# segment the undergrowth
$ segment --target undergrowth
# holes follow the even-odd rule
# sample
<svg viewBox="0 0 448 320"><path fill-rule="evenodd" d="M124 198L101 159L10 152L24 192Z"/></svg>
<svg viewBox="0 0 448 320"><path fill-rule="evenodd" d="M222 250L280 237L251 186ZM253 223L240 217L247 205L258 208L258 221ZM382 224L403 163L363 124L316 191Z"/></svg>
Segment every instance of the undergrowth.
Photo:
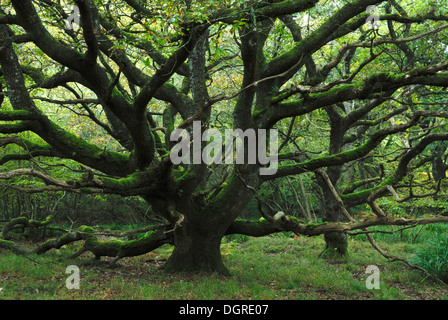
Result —
<svg viewBox="0 0 448 320"><path fill-rule="evenodd" d="M117 267L111 268L107 259L100 262L92 262L93 257L86 253L74 260L67 260L68 256L78 249L73 245L54 250L42 256L32 255L27 257L17 256L5 251L0 251L0 299L46 299L50 300L119 299L129 300L140 299L162 300L177 299L285 299L290 300L344 299L348 300L369 299L445 299L448 295L447 287L398 262L390 262L373 249L362 235L349 238L349 255L342 259L324 259L318 257L325 245L322 237L298 237L291 234L280 234L259 238L241 236L228 236L223 241L221 250L225 264L233 274L230 278L216 275L166 275L161 268L172 252L173 246L165 245L155 251L138 257L121 259ZM446 226L420 231L419 241L391 239L393 234L375 234L379 246L390 253L408 259L432 272L446 272L447 247ZM66 288L67 277L66 268L70 265L78 266L80 271L80 290ZM379 271L380 289L367 289L366 282L369 275L366 271L370 264L377 266ZM431 258L424 257L439 256L439 262ZM431 269L432 264L438 268Z"/></svg>

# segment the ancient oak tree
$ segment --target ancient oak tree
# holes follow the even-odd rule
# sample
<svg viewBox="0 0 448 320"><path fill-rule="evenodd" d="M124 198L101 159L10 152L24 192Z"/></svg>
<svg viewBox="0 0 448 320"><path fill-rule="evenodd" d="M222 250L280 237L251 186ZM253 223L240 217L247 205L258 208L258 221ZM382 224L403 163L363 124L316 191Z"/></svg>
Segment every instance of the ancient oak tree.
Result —
<svg viewBox="0 0 448 320"><path fill-rule="evenodd" d="M92 227L79 227L30 251L17 246L7 235L16 227L38 227L49 222L12 219L3 229L0 246L19 253L44 252L74 241L84 241L83 251L88 250L98 256L127 257L145 253L169 242L175 248L165 267L170 272L193 271L229 272L221 260L220 247L222 238L230 233L260 236L286 231L310 236L325 235L328 250L344 254L347 249L347 232L379 225L403 226L448 221L445 216L417 218L391 216L378 205L377 200L386 196L398 201L440 194L445 176L446 118L445 90L448 85L448 60L445 43L448 16L444 7L430 10L407 1L356 0L344 1L291 0L238 1L234 0L184 1L94 0L0 0L0 178L2 185L24 192L62 191L91 194L99 193L141 197L165 223L147 228L143 237L128 241L99 241ZM322 223L309 223L266 205L257 193L270 182L309 175L322 194ZM242 151L245 161L217 162L194 161L194 156L202 157L213 139L195 136L194 125L203 132L210 128L223 135L226 129L245 134ZM264 141L266 154L277 159L276 170L268 174L259 174L268 164L264 161L249 161L251 146ZM432 168L433 190L423 193L416 192L412 174L422 167ZM180 128L186 131L184 147L190 148L191 161L173 161L171 155L178 142ZM238 217L253 197L259 201L262 220L244 220ZM64 176L34 165L50 160L64 163L65 168L83 168ZM375 217L366 221L353 218L349 209L362 204L370 206ZM269 147L273 137L269 130L277 132L278 144ZM211 156L219 156L219 145L215 144ZM34 183L19 183L25 178Z"/></svg>

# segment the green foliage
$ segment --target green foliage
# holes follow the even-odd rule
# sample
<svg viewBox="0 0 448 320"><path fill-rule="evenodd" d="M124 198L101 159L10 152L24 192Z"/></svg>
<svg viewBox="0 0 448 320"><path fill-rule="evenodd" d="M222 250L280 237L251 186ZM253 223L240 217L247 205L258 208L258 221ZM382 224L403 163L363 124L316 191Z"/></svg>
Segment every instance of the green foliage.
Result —
<svg viewBox="0 0 448 320"><path fill-rule="evenodd" d="M446 230L443 232L434 232L431 237L427 239L425 247L419 249L415 255L410 261L411 262L425 269L432 275L436 276L448 284L448 234Z"/></svg>
<svg viewBox="0 0 448 320"><path fill-rule="evenodd" d="M91 225L98 224L112 224L114 229L119 230L130 224L142 225L152 221L152 211L145 202L140 199L135 197L123 198L118 196L108 195L80 195L68 193L54 193L26 194L9 190L5 190L0 196L0 219L9 219L23 216L29 219L44 220L48 213L53 213L54 221L58 224L67 226L87 224ZM52 231L48 231L48 235L52 235Z"/></svg>

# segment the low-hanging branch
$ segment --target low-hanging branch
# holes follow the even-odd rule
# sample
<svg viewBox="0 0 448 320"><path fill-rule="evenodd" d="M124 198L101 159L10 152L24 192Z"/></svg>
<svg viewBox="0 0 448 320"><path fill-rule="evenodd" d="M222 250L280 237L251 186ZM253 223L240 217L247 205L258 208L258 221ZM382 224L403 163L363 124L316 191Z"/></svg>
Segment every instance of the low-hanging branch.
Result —
<svg viewBox="0 0 448 320"><path fill-rule="evenodd" d="M47 185L43 186L38 186L27 188L12 184L0 184L1 186L13 189L17 191L28 193L40 193L46 191L64 191L82 194L116 194L124 196L133 196L145 194L153 189L157 189L157 179L154 175L159 176L157 171L149 172L138 172L123 178L116 178L104 176L100 178L95 177L95 174L92 169L84 168L85 174L78 180L63 180L55 178L44 172L33 169L22 168L0 173L0 180L10 180L22 176L27 176L37 178ZM155 181L153 184L149 183L151 181Z"/></svg>
<svg viewBox="0 0 448 320"><path fill-rule="evenodd" d="M333 222L313 223L309 224L294 217L283 213L276 218L275 224L265 220L245 220L239 219L235 220L227 230L225 234L240 234L257 237L268 235L274 233L289 231L298 235L311 236L316 236L329 233L340 232L346 233L350 231L362 229L377 226L407 226L424 225L438 223L448 223L448 216L440 216L408 219L404 218L395 218L390 216L373 218L366 220L347 222Z"/></svg>
<svg viewBox="0 0 448 320"><path fill-rule="evenodd" d="M59 249L63 246L79 241L84 241L84 244L80 250L68 258L75 258L87 251L92 252L97 260L104 256L116 258L111 262L114 263L121 258L135 256L150 252L171 241L165 230L171 225L167 224L152 226L142 229L134 230L122 233L106 232L97 232L91 227L81 226L75 230L65 230L61 228L53 228L64 233L57 238L53 238L46 241L33 248L25 248L10 240L9 232L17 228L47 228L52 221L52 215L43 221L32 220L25 217L21 217L12 219L5 224L2 230L0 240L0 249L5 249L19 255L43 254L53 249ZM138 234L143 234L139 237L132 240L117 240L117 238L121 238ZM98 236L107 236L108 240L99 240Z"/></svg>
<svg viewBox="0 0 448 320"><path fill-rule="evenodd" d="M353 234L365 234L374 249L387 259L393 261L400 261L411 268L416 269L430 276L423 268L410 264L407 260L390 254L379 247L372 235L372 231L367 228L382 225L405 226L401 230L422 225L443 222L448 222L448 216L443 216L415 219L394 218L387 215L375 201L377 195L381 193L382 189L387 189L396 197L398 196L392 186L388 185L379 190L375 191L367 198L367 202L376 216L374 219L359 221L352 217L346 208L343 201L327 173L322 169L318 169L314 171L321 176L329 188L339 207L348 222L326 222L319 224L308 224L282 212L278 212L272 216L264 212L262 208L263 204L267 205L257 194L254 188L246 184L239 174L238 176L244 185L253 192L257 200L259 210L265 220L263 221L257 221L235 220L227 231L227 235L235 233L258 237L273 233L285 231L291 231L297 235L315 236L322 234L330 234L335 232L342 233L349 233L349 231L361 229L362 231ZM273 207L268 206L272 212Z"/></svg>

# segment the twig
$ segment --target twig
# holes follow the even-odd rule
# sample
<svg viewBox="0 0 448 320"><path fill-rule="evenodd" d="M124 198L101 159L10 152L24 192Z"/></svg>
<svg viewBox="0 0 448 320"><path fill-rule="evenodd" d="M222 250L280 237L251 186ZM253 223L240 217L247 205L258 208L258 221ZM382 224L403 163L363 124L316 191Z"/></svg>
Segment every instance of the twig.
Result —
<svg viewBox="0 0 448 320"><path fill-rule="evenodd" d="M374 233L393 234L407 229L414 228L418 225L418 223L413 225L404 227L396 230L391 231L377 230L373 230L354 232L347 232L347 234L352 236L357 235L369 233Z"/></svg>
<svg viewBox="0 0 448 320"><path fill-rule="evenodd" d="M270 80L285 76L301 64L303 57L303 55L296 64L292 67L283 73L267 77L256 81L250 84L237 92L230 95L226 95L208 100L204 104L199 111L181 123L178 127L178 129L184 129L188 127L192 123L196 120L209 108L216 103L221 101L230 100L236 97L245 91L252 87L255 87L264 82Z"/></svg>
<svg viewBox="0 0 448 320"><path fill-rule="evenodd" d="M263 204L267 206L271 211L271 212L275 212L278 210L276 210L269 204L259 197L255 188L247 184L241 176L239 171L237 169L236 174L237 176L243 185L253 193L255 198L257 199L258 205L258 209L262 216L264 218L268 221L272 223L276 222L277 219L268 214L266 214L262 208Z"/></svg>
<svg viewBox="0 0 448 320"><path fill-rule="evenodd" d="M166 231L165 234L171 233L175 231L179 228L182 227L182 223L184 220L185 216L182 214L180 214L180 215L173 228L173 229ZM174 215L174 212L171 212L172 215Z"/></svg>

